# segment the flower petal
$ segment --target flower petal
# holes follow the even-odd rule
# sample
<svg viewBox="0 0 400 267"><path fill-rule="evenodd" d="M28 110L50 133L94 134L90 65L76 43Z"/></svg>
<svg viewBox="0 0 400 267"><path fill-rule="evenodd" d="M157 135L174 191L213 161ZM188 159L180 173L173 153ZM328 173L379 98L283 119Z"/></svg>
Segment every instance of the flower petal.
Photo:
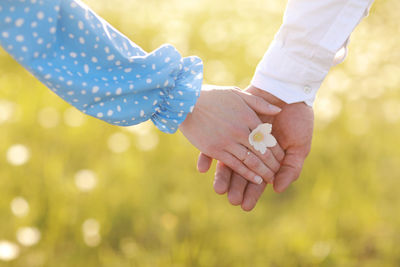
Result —
<svg viewBox="0 0 400 267"><path fill-rule="evenodd" d="M268 147L272 147L276 146L277 142L274 136L270 134L268 134L264 140L264 144Z"/></svg>
<svg viewBox="0 0 400 267"><path fill-rule="evenodd" d="M272 129L272 124L266 123L262 124L261 124L256 128L260 128L260 130L264 133L268 134L271 133Z"/></svg>
<svg viewBox="0 0 400 267"><path fill-rule="evenodd" d="M265 153L267 148L264 142L258 142L254 144L254 146L255 150L259 151L262 155L263 154Z"/></svg>

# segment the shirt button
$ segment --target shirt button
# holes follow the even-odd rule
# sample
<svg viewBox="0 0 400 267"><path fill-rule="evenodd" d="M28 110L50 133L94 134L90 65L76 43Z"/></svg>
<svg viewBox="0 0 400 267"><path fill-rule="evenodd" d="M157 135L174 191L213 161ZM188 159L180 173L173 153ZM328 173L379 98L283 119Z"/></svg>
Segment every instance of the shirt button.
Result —
<svg viewBox="0 0 400 267"><path fill-rule="evenodd" d="M310 94L312 91L311 87L307 85L306 86L305 85L303 89L306 94Z"/></svg>

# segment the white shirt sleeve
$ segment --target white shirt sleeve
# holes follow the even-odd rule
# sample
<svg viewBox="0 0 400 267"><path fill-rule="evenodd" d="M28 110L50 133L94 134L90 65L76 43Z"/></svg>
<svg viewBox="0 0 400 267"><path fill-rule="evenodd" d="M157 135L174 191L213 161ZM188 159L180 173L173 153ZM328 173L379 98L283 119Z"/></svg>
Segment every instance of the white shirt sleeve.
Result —
<svg viewBox="0 0 400 267"><path fill-rule="evenodd" d="M252 81L252 85L268 92L288 103L304 102L311 106L314 102L317 91L331 67L343 61L347 53L347 45L350 35L362 19L367 15L373 0L289 0L281 27L263 58L259 64Z"/></svg>

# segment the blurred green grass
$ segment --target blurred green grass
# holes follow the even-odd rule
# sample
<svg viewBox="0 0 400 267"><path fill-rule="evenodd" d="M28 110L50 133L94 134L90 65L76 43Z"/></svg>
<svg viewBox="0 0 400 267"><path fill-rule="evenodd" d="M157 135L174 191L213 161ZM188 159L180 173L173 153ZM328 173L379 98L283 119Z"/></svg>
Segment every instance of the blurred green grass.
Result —
<svg viewBox="0 0 400 267"><path fill-rule="evenodd" d="M333 69L321 89L315 106L316 127L311 154L306 162L301 178L285 194L277 195L268 187L255 211L247 213L229 205L225 197L217 196L212 189L212 171L207 175L197 174L195 167L197 152L180 134L165 135L148 125L136 127L131 131L103 123L95 119L80 115L33 78L1 50L0 55L0 239L18 243L16 234L21 227L36 227L42 236L36 245L25 247L21 245L17 259L8 262L0 261L0 266L248 266L397 266L400 261L399 241L400 237L400 197L398 192L400 173L400 75L400 27L397 20L400 3L394 0L384 0L375 2L370 17L366 18L353 35L348 60ZM205 82L245 87L249 83L255 68L280 25L285 1L240 0L200 1L195 0L99 1L84 1L113 25L149 52L165 42L173 43L184 55L198 55L205 61ZM28 149L30 157L26 164L14 166L7 159L8 150L15 144L22 144ZM91 170L98 184L91 190L84 192L88 177L83 177L83 185L76 183L76 174L82 170ZM15 197L21 197L29 203L29 212L23 217L15 216L9 206L14 202L14 211L22 208L15 204Z"/></svg>

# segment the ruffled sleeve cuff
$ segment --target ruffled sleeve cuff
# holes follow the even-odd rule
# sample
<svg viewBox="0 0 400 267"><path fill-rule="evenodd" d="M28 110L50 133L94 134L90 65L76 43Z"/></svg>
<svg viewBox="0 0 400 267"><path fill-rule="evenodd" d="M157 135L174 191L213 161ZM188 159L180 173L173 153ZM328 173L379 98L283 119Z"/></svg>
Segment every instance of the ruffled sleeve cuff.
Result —
<svg viewBox="0 0 400 267"><path fill-rule="evenodd" d="M160 94L162 97L162 101L156 111L152 116L151 119L156 126L162 131L168 133L175 133L180 125L186 118L188 114L192 112L195 105L200 94L203 76L203 64L200 58L196 57L181 58L181 64L178 65L178 70L172 73L173 78L171 83L161 90Z"/></svg>

